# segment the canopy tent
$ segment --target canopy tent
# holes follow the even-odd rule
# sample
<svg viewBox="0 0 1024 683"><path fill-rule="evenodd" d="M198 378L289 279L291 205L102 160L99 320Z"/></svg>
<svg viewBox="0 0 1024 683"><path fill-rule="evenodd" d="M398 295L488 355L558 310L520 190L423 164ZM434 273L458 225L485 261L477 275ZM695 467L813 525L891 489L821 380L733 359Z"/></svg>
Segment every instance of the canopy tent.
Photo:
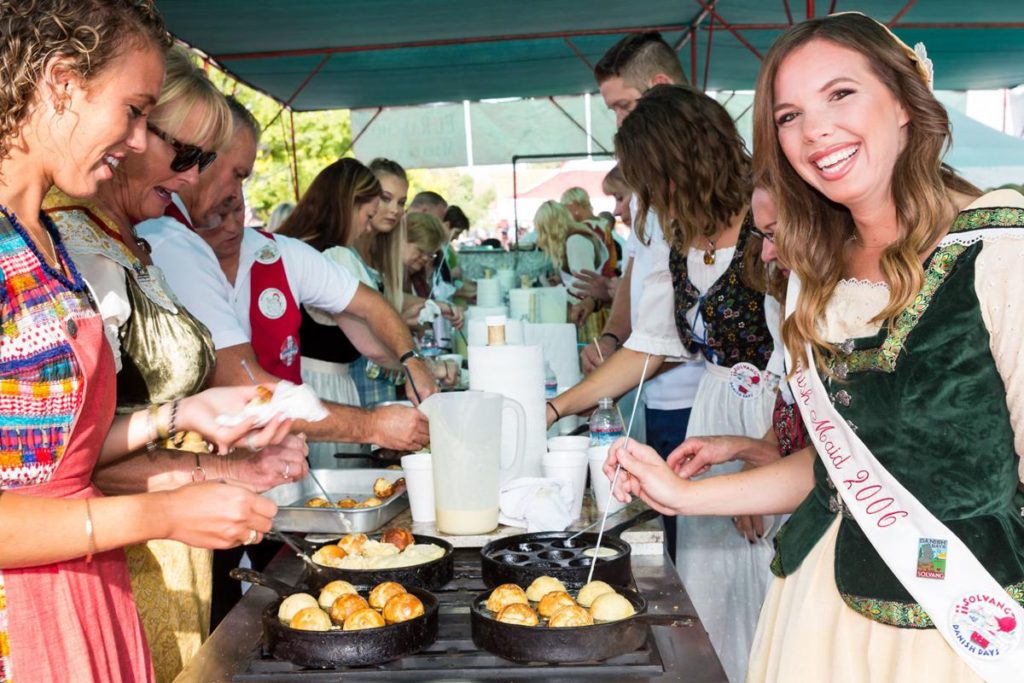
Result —
<svg viewBox="0 0 1024 683"><path fill-rule="evenodd" d="M752 89L761 58L779 33L794 21L835 11L859 10L888 23L907 43L925 42L936 65L936 87L945 89L992 88L1024 83L1024 4L1019 0L991 0L980 4L957 0L804 0L643 0L642 4L613 0L521 0L517 2L480 2L476 0L292 0L162 0L159 5L171 29L181 40L207 54L229 73L296 110L374 107L496 98L579 94L596 90L590 66L626 32L658 28L680 51L684 66L695 85L712 90Z"/></svg>

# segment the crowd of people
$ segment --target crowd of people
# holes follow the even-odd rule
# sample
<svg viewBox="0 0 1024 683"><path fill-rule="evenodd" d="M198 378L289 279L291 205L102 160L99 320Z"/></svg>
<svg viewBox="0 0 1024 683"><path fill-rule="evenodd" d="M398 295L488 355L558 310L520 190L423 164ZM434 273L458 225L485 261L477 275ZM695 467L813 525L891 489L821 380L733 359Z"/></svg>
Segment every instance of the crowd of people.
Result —
<svg viewBox="0 0 1024 683"><path fill-rule="evenodd" d="M931 91L931 63L873 19L849 12L796 24L776 40L761 69L754 108L756 153L752 158L724 107L687 83L675 51L656 33L628 34L595 65L596 85L617 122L616 165L603 183L631 237L620 245L608 217L595 216L587 193L576 187L536 211L537 242L572 295L572 319L582 328L584 381L548 402L548 423L644 384L647 444L620 440L604 465L621 501L639 497L665 516L667 547L730 681L1004 681L1019 663L1024 582L1022 322L1024 197L1011 190L984 194L941 162L950 137L948 116ZM365 443L413 451L429 441L427 421L413 405L438 391L437 370L419 354L416 336L435 315L461 328L462 273L452 241L471 226L463 211L429 190L409 199L409 176L397 160L341 158L322 170L294 205L277 207L265 231L246 226L243 184L253 171L262 129L245 105L220 93L185 51L173 44L150 0L0 0L0 536L0 680L171 681L241 595L228 573L245 551L258 569L279 549L264 539L277 507L260 492L304 477L309 466L334 466L335 454ZM325 403L327 418L224 426L217 416L239 411L261 390L283 380L310 385ZM962 647L948 634L969 626L986 635ZM941 566L926 552L941 546Z"/></svg>

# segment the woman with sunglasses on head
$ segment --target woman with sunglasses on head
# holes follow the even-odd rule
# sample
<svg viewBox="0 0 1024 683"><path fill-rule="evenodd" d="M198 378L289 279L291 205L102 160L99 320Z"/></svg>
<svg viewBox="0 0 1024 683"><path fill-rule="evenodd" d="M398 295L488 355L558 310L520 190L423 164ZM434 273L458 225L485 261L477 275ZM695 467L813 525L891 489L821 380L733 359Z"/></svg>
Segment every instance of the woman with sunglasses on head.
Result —
<svg viewBox="0 0 1024 683"><path fill-rule="evenodd" d="M73 196L91 196L130 153L144 153L150 143L144 123L160 95L169 38L152 3L135 0L43 0L27 3L0 1L0 78L0 258L3 289L0 298L0 445L0 644L0 680L149 681L154 675L135 606L122 547L155 538L170 538L205 547L226 547L257 540L269 529L275 504L231 483L204 482L161 493L104 497L90 481L94 469L187 429L202 432L224 451L247 436L252 421L231 429L217 426L217 414L236 412L257 393L255 388L222 389L115 417L114 363L84 280L67 253L56 227L41 211L42 199L53 185ZM255 447L271 443L286 424L276 420L262 432L249 434Z"/></svg>
<svg viewBox="0 0 1024 683"><path fill-rule="evenodd" d="M941 162L950 141L949 115L931 92L931 63L920 48L911 49L880 23L851 12L794 25L775 42L762 67L753 111L758 174L768 178L780 212L776 241L781 259L792 269L783 331L797 403L814 447L752 472L695 483L678 478L641 446L614 452L605 470L623 465L619 498L636 493L659 508L683 514L743 514L794 511L777 539L773 584L765 602L750 663L750 681L920 681L950 683L1019 681L1024 665L1024 530L1021 458L1024 448L1024 309L1018 304L1024 281L1024 197L1008 189L983 195Z"/></svg>
<svg viewBox="0 0 1024 683"><path fill-rule="evenodd" d="M55 188L46 197L43 208L58 227L73 261L95 294L117 368L117 412L126 414L152 403L172 401L198 392L207 383L216 359L208 330L177 303L149 258L146 242L135 237L133 223L163 214L173 192L193 183L231 133L231 117L223 97L181 47L169 52L161 95L146 121L148 142L145 153L128 153L92 200L73 199ZM160 681L172 680L209 634L211 552L166 539L126 548L133 585L157 673ZM159 457L181 475L187 466L190 478L168 484L184 483L201 476L231 476L264 489L281 481L261 482L256 475L276 463L278 472L289 465L299 477L305 467L301 442L290 440L292 450L275 448L266 453L212 457L199 435L182 433L161 446L174 452ZM107 492L118 492L116 471L112 477L101 468L94 479Z"/></svg>

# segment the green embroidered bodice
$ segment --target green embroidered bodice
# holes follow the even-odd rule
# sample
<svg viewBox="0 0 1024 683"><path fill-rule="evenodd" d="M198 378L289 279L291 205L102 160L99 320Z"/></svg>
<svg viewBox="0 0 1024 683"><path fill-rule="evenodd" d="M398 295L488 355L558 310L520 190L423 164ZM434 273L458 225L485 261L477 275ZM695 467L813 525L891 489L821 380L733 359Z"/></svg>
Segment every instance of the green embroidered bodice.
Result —
<svg viewBox="0 0 1024 683"><path fill-rule="evenodd" d="M968 547L1013 598L1024 604L1024 497L1018 491L1018 462L1004 384L996 368L975 287L975 265L983 243L953 244L936 250L925 265L925 283L915 300L897 318L891 329L884 326L876 336L847 341L828 361L839 379L826 384L835 406L878 460ZM842 597L853 609L876 621L903 627L932 628L931 619L896 579L853 519L844 515L836 543L835 579ZM842 507L820 459L814 463L815 487L777 536L773 571L781 577L794 572L831 524ZM962 212L951 230L970 242L970 231L990 227L1012 227L1024 231L1024 209L976 209Z"/></svg>

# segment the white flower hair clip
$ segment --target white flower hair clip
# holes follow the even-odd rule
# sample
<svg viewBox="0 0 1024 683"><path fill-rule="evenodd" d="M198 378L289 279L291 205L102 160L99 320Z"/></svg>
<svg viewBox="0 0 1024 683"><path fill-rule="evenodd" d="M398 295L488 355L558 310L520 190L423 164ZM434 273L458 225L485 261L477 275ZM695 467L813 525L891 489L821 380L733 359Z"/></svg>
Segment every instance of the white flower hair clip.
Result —
<svg viewBox="0 0 1024 683"><path fill-rule="evenodd" d="M923 42L919 42L914 45L913 51L918 68L928 85L929 89L934 90L934 66L932 60L928 57L926 48Z"/></svg>

